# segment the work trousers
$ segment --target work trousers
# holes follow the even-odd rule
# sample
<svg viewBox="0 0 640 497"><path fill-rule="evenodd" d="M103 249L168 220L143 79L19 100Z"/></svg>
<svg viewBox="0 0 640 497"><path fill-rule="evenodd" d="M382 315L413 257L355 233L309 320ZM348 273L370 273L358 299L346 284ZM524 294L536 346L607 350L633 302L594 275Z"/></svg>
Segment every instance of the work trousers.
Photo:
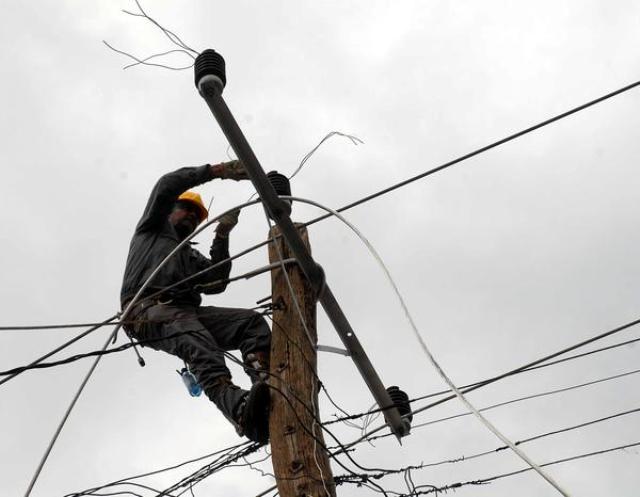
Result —
<svg viewBox="0 0 640 497"><path fill-rule="evenodd" d="M235 404L242 391L237 396L232 395L226 400L220 397L220 388L214 388L218 377L231 375L225 363L224 351L240 350L244 361L250 352L269 351L270 345L270 329L263 316L251 310L208 306L198 306L163 304L157 304L147 308L135 318L140 321L135 326L132 335L144 345L176 356L186 362L207 395L227 415L232 414L236 406L227 403ZM257 377L253 372L247 371L254 381Z"/></svg>

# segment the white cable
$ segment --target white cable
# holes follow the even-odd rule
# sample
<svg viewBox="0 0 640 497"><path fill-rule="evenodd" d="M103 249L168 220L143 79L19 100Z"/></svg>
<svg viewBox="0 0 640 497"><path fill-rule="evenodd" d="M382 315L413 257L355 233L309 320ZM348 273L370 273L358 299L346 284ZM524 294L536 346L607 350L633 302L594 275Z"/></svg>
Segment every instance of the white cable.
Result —
<svg viewBox="0 0 640 497"><path fill-rule="evenodd" d="M161 262L146 280L122 313L119 322L110 335L102 350L106 349L109 343L116 335L123 323L127 318L129 313L151 281L170 259L186 244L195 236L205 229L224 215L233 211L237 208L243 208L260 202L257 200L252 202L248 202L228 210L220 215L205 223L176 246ZM55 432L31 480L24 497L29 497L34 486L59 436L62 429L88 381L92 375L102 357L98 355L85 377Z"/></svg>
<svg viewBox="0 0 640 497"><path fill-rule="evenodd" d="M351 141L353 145L363 144L364 142L358 137L337 131L331 131L309 152L305 155L294 172L289 176L289 181L298 174L305 164L317 150L321 147L323 143L329 139L334 136L339 136L347 138Z"/></svg>
<svg viewBox="0 0 640 497"><path fill-rule="evenodd" d="M222 217L234 211L260 202L259 200L254 200L229 209L221 214L204 223L192 233L184 239L162 260L151 274L146 280L134 296L129 302L122 314L120 323L125 322L131 310L137 302L143 292L148 286L152 280L174 255L188 243L193 238L212 224L217 221ZM119 330L120 324L114 329L114 333Z"/></svg>
<svg viewBox="0 0 640 497"><path fill-rule="evenodd" d="M313 350L316 345L313 340L304 318L299 302L295 295L291 281L287 273L283 255L277 240L274 240L274 246L277 252L278 260L281 266L281 269L286 281L288 289L294 303L294 306L302 324L307 338ZM272 224L267 214L267 222L271 230Z"/></svg>
<svg viewBox="0 0 640 497"><path fill-rule="evenodd" d="M553 478L504 435L469 402L465 396L455 385L443 370L432 354L420 333L394 280L379 254L368 240L360 231L338 212L311 200L290 196L283 196L279 198L310 204L326 211L336 217L350 228L361 240L382 268L393 289L396 294L413 331L423 351L440 376L459 399L474 415L480 422L551 485L561 494L566 497L571 496Z"/></svg>
<svg viewBox="0 0 640 497"><path fill-rule="evenodd" d="M67 420L85 387L95 370L102 356L97 356L84 378L72 400L56 430L39 464L34 473L27 489L24 497L29 497L50 454ZM102 351L106 350L116 331L113 331L109 336L102 349Z"/></svg>

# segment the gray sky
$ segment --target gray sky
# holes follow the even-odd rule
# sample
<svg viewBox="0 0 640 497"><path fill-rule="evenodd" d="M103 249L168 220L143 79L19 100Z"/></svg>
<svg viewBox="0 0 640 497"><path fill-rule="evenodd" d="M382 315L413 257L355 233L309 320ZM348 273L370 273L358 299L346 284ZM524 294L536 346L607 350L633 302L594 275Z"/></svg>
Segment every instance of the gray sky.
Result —
<svg viewBox="0 0 640 497"><path fill-rule="evenodd" d="M322 146L292 183L294 193L336 208L638 79L640 4L631 1L453 2L198 2L145 2L148 12L198 50L213 47L226 57L228 81L224 96L265 168L287 173L331 129L354 134L366 143L357 147L339 136ZM348 212L347 217L366 234L387 263L433 353L457 384L494 375L636 318L640 279L637 195L640 187L639 90L633 91ZM115 312L130 235L157 177L177 167L226 160L227 142L193 85L192 71L172 72L153 67L121 69L128 61L105 48L102 39L141 57L173 48L156 28L119 10L136 8L134 2L4 1L0 7L2 182L1 326L99 321ZM144 350L148 366L141 370L131 352L105 357L72 414L34 490L33 496L58 496L200 456L240 441L229 425L206 399L190 399L176 374L177 358ZM413 397L444 388L442 382L423 355L385 277L361 243L335 219L309 229L314 253L385 384L399 384ZM61 417L90 364L87 360L54 369L28 372L0 388L0 496L22 495ZM490 411L486 415L513 441L640 406L637 378L633 376ZM417 429L399 445L390 437L362 447L353 455L361 465L392 468L453 458L497 447L502 444L471 416ZM629 371L638 366L638 347L629 346L507 380L469 395L477 407ZM547 468L573 496L636 495L640 481L636 448ZM639 441L637 413L521 446L538 463ZM516 456L505 451L482 458L413 472L415 484L441 485L482 478L524 467ZM337 402L352 413L366 410L373 402L353 364L342 356L320 355L320 375ZM26 364L80 331L0 332L0 370ZM247 468L229 468L194 487L195 495L253 496L274 483ZM557 494L533 472L484 486L459 489L458 495L530 497ZM271 291L268 277L233 284L225 294L205 299L207 304L248 307ZM263 240L268 229L259 208L245 210L231 240L232 253ZM247 200L251 185L214 182L198 189L216 212ZM108 332L102 329L62 354L66 356L100 348ZM417 416L416 424L465 410L457 401ZM164 489L198 467L148 478L152 487ZM267 263L266 249L237 261L235 274ZM319 309L320 344L339 345L337 336ZM335 433L345 442L358 437L359 430L336 425ZM374 495L370 489L342 486L341 497ZM293 218L302 221L319 214L316 209L296 206ZM382 481L387 489L407 492L402 476ZM635 338L639 331L630 329L601 344ZM337 410L321 397L322 416L329 420ZM204 250L211 232L198 237Z"/></svg>

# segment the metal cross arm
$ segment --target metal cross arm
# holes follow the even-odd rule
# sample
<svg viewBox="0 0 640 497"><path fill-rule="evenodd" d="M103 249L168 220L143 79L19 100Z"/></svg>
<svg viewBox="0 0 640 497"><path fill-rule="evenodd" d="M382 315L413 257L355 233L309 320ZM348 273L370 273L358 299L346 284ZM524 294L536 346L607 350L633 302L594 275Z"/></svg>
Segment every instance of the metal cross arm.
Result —
<svg viewBox="0 0 640 497"><path fill-rule="evenodd" d="M307 249L289 216L290 209L288 204L279 198L262 167L222 97L222 92L226 83L225 62L221 55L209 48L199 55L195 63L195 84L200 94L206 102L239 159L243 162L245 168L269 215L276 223L306 277L318 291L318 299L336 330L345 347L384 414L386 422L398 439L409 433L409 424L402 417L366 354L326 281L322 268L316 263Z"/></svg>

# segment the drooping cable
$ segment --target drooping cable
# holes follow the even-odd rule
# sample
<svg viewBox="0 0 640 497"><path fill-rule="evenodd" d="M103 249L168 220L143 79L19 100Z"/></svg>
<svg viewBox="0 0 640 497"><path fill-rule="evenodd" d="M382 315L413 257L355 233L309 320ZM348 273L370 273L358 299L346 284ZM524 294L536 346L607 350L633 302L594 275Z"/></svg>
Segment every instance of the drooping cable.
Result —
<svg viewBox="0 0 640 497"><path fill-rule="evenodd" d="M118 317L118 313L100 323L96 324L89 329L63 344L46 354L31 362L28 366L29 367L35 366L48 358L66 348L96 330L109 323ZM16 377L21 372L16 372L0 380L0 385L1 385Z"/></svg>
<svg viewBox="0 0 640 497"><path fill-rule="evenodd" d="M99 486L79 492L74 492L63 497L78 497L101 490L108 488L115 485L146 477L171 471L196 462L216 456L223 453L227 453L239 448L247 447L250 443L249 441L238 444L201 456L184 461L170 466L140 474L124 478Z"/></svg>
<svg viewBox="0 0 640 497"><path fill-rule="evenodd" d="M8 376L0 381L0 385L10 380L25 371L35 369L41 369L63 364L67 364L76 360L87 357L101 355L105 355L135 347L135 343L131 342L116 349L104 350L100 352L94 352L82 354L65 359L48 363L42 363L45 359L64 349L90 333L107 324L113 324L117 326L142 322L157 323L161 321L138 319L131 321L119 321L116 323L110 323L107 321L98 324L67 342L45 355L25 366L21 366L7 371L0 371L0 376ZM226 278L207 284L199 285L203 287L224 284L242 279L248 279L271 270L273 266L268 265L234 277ZM294 259L286 259L282 264L287 265L294 261ZM178 318L171 321L179 321L182 319ZM116 315L109 319L115 319Z"/></svg>
<svg viewBox="0 0 640 497"><path fill-rule="evenodd" d="M127 320L132 309L136 305L142 294L153 279L172 257L194 237L216 221L221 217L236 209L230 209L206 222L178 244L158 265L129 302L122 314L121 318L122 322ZM61 431L85 386L92 375L102 356L99 355L95 360L68 408L35 472L24 497L29 497L30 494ZM106 350L110 341L114 341L121 326L117 325L102 349ZM243 203L240 208L257 203L256 201Z"/></svg>
<svg viewBox="0 0 640 497"><path fill-rule="evenodd" d="M467 387L463 387L463 392L467 393L479 388L486 386L513 375L535 368L549 360L594 342L600 340L634 326L640 323L640 320L634 320L605 332L592 337L548 355L506 372L483 381L474 383ZM456 398L455 394L448 396L433 402L423 407L413 411L414 415L435 407ZM421 397L427 398L444 394L451 390L444 390ZM383 429L387 426L383 424L374 429L369 431L369 435Z"/></svg>
<svg viewBox="0 0 640 497"><path fill-rule="evenodd" d="M576 113L603 101L630 90L640 85L640 81L638 81L591 101L560 114L519 132L515 133L465 155L399 183L380 191L370 195L337 210L341 212L356 206L399 188L444 169L510 141L564 118L572 114ZM307 226L331 216L328 214L310 221ZM262 246L268 241L259 245ZM259 248L257 246L251 249Z"/></svg>
<svg viewBox="0 0 640 497"><path fill-rule="evenodd" d="M344 223L359 237L382 268L398 299L413 332L422 350L431 364L444 381L460 400L474 415L483 425L505 444L562 495L568 497L569 493L560 486L548 473L543 470L521 450L514 445L512 441L503 434L470 403L463 393L453 382L443 370L431 352L415 323L401 293L389 271L382 259L375 249L362 233L339 213L314 201L297 197L282 196L281 198L310 204L322 209L336 217Z"/></svg>
<svg viewBox="0 0 640 497"><path fill-rule="evenodd" d="M640 86L640 80L621 88L550 118L532 126L489 144L424 172L354 201L334 210L341 213L362 204L421 179L448 168L454 165L511 141L590 107L623 93ZM246 249L239 255L244 255L254 251L268 244L271 240L265 240ZM330 218L334 214L328 213L301 224L307 227L323 220Z"/></svg>
<svg viewBox="0 0 640 497"><path fill-rule="evenodd" d="M29 497L34 486L65 424L77 401L96 368L102 356L97 356L83 380L61 420L43 456L34 473L27 489L25 493L25 497ZM106 350L112 338L115 334L114 330L105 343L102 350Z"/></svg>
<svg viewBox="0 0 640 497"><path fill-rule="evenodd" d="M619 412L606 416L589 420L584 422L531 436L515 442L516 446L557 435L570 432L593 426L602 423L627 416L640 413L640 408L637 408ZM451 457L434 462L426 463L422 463L418 465L413 465L369 476L375 478L381 478L388 475L401 473L407 470L417 470L450 464L456 464L484 457L502 452L509 447L504 445L493 449L484 451L468 455L463 455L455 457Z"/></svg>
<svg viewBox="0 0 640 497"><path fill-rule="evenodd" d="M507 136L459 157L400 182L364 197L335 210L338 212L343 212L421 179L431 175L511 141L572 115L618 95L640 86L640 80L630 84L583 104L538 123L527 128ZM305 223L306 227L310 225L333 216L329 213Z"/></svg>
<svg viewBox="0 0 640 497"><path fill-rule="evenodd" d="M138 345L145 345L185 335L194 334L198 334L205 330L203 328L186 331L180 331L164 336L140 340L135 343L128 343L109 349L102 349L84 353L77 354L72 356L55 361L47 362L43 362L33 365L20 366L11 370L0 372L0 375L10 375L14 376L28 370L39 369L46 369L75 362L82 359L92 357L101 357L107 355L115 354L129 349ZM229 352L221 349L222 353L228 358L235 357ZM242 317L241 321L245 321ZM237 360L241 365L241 361Z"/></svg>
<svg viewBox="0 0 640 497"><path fill-rule="evenodd" d="M450 490L455 490L470 485L475 486L487 484L497 480L518 475L532 470L532 468L528 467L519 470L483 478L461 482L454 483L437 487L427 484L428 490L419 490L409 494L393 493L398 497L414 497L420 495L445 493ZM599 450L575 455L541 464L542 468L563 463L596 456L640 446L640 441ZM344 483L353 483L360 484L364 481L367 481L372 477L366 473L354 479L353 475L337 476L334 480L337 485Z"/></svg>
<svg viewBox="0 0 640 497"><path fill-rule="evenodd" d="M544 391L489 405L481 408L482 412L499 408L509 405L539 398L551 396L619 379L635 375L640 373L640 369L635 369L629 371L596 379L589 381L571 385L565 387ZM352 447L364 441L371 441L384 438L391 436L390 434L386 434L375 436L371 436L375 433L383 429L385 425L381 425L365 434L352 442L345 445L348 447ZM416 429L436 424L450 420L470 415L472 413L464 412L422 423L414 424L411 429ZM417 415L424 411L417 409L411 413Z"/></svg>
<svg viewBox="0 0 640 497"><path fill-rule="evenodd" d="M511 376L552 366L569 361L589 356L601 352L607 351L627 345L640 342L640 338L628 340L603 347L579 354L577 354L553 361L516 371ZM383 410L380 408L376 408L359 413L350 415L346 414L333 420L325 422L325 424L331 424L339 422L347 422L351 420L361 418ZM445 389L409 399L410 404L427 399L450 393L451 389ZM459 388L466 389L473 386L482 385L488 385L486 378L485 380L478 381L465 385ZM416 414L419 412L412 412ZM455 398L455 396L449 398Z"/></svg>

